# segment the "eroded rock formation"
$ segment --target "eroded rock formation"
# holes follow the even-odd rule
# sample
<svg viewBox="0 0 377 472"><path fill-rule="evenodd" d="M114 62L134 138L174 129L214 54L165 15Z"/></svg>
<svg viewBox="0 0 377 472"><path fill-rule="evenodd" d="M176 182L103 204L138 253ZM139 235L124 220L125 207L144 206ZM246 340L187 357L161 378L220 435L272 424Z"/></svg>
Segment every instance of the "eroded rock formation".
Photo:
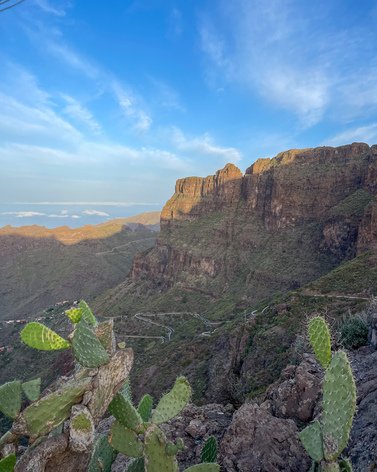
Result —
<svg viewBox="0 0 377 472"><path fill-rule="evenodd" d="M228 164L214 175L205 178L191 177L177 180L174 196L166 203L161 215L161 233L154 248L135 258L129 281L133 286L131 293L135 293L135 287L146 284L154 290L165 291L173 287L194 292L211 300L218 299L226 293L236 295L236 299L247 299L250 304L277 291L296 288L322 275L340 263L371 247L377 241L375 196L377 192L377 146L370 147L362 142L335 148L329 147L286 151L271 159L260 159L247 169L244 176L234 164Z"/></svg>

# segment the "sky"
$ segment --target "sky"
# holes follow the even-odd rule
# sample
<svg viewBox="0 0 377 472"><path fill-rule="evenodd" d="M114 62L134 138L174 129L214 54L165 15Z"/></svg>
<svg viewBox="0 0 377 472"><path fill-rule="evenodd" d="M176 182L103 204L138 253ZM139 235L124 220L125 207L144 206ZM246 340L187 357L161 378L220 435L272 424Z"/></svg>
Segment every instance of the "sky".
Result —
<svg viewBox="0 0 377 472"><path fill-rule="evenodd" d="M79 224L80 218L119 216L138 209L159 209L173 193L175 180L180 177L211 174L231 161L243 171L259 157L271 157L285 149L349 143L355 141L377 143L377 7L375 1L332 0L309 2L305 0L117 0L97 2L86 0L26 0L16 7L0 13L0 224L28 224L42 215L58 226L65 217L67 224Z"/></svg>

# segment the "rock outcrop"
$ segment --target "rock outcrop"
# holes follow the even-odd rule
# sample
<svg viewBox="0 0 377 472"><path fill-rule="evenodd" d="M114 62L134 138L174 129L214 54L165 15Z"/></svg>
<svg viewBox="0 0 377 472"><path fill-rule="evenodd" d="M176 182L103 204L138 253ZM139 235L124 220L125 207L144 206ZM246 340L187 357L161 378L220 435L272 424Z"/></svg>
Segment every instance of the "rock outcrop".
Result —
<svg viewBox="0 0 377 472"><path fill-rule="evenodd" d="M230 426L226 432L221 443L221 455L224 468L229 472L276 472L280 471L299 472L308 471L311 461L307 456L297 437L298 429L293 420L286 420L274 417L264 408L252 403L245 403L234 415Z"/></svg>
<svg viewBox="0 0 377 472"><path fill-rule="evenodd" d="M329 147L286 151L271 159L259 159L242 174L236 166L229 164L212 176L183 178L177 181L174 195L166 204L161 214L161 232L154 248L136 257L128 281L113 292L113 296L119 300L134 297L132 305L137 307L137 291L142 292L145 297L149 288L152 296L175 287L180 290L196 294L196 298L204 305L219 299L226 294L249 305L278 291L296 288L324 274L340 263L370 248L377 241L375 197L377 193L377 146L370 147L362 142L335 148Z"/></svg>

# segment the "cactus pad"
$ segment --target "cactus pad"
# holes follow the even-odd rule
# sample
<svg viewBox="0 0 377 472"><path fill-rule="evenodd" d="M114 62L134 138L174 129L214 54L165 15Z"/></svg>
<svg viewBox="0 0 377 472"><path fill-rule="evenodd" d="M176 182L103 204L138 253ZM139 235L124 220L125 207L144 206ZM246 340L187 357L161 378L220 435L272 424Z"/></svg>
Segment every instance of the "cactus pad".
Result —
<svg viewBox="0 0 377 472"><path fill-rule="evenodd" d="M80 364L85 367L92 367L90 368L98 367L109 362L109 356L89 325L83 318L77 325L72 340L72 345L75 357Z"/></svg>
<svg viewBox="0 0 377 472"><path fill-rule="evenodd" d="M324 453L326 460L332 461L337 459L342 451L348 443L352 422L356 407L356 388L350 364L346 355L343 351L338 351L333 357L332 361L325 374L323 389L323 405L322 430L324 445Z"/></svg>
<svg viewBox="0 0 377 472"><path fill-rule="evenodd" d="M343 459L339 461L339 464L340 472L352 472L353 470L351 462L347 459Z"/></svg>
<svg viewBox="0 0 377 472"><path fill-rule="evenodd" d="M178 438L176 443L170 442L167 443L165 449L167 454L170 455L178 455L176 454L184 449L184 442L182 438Z"/></svg>
<svg viewBox="0 0 377 472"><path fill-rule="evenodd" d="M13 381L4 384L0 386L0 411L7 416L13 419L17 416L21 408L21 381Z"/></svg>
<svg viewBox="0 0 377 472"><path fill-rule="evenodd" d="M95 442L90 462L88 468L88 472L111 472L111 466L116 457L117 454L111 446L108 441L108 436L104 434L99 436Z"/></svg>
<svg viewBox="0 0 377 472"><path fill-rule="evenodd" d="M128 399L132 404L132 394L131 385L129 379L127 379L122 387L120 391L126 399Z"/></svg>
<svg viewBox="0 0 377 472"><path fill-rule="evenodd" d="M140 401L137 409L141 417L144 422L148 422L150 420L153 404L153 399L149 394L145 394L141 399Z"/></svg>
<svg viewBox="0 0 377 472"><path fill-rule="evenodd" d="M162 397L152 415L152 422L158 424L168 421L180 413L183 408L187 405L190 400L192 391L189 383L185 377L178 377L171 391L166 394Z"/></svg>
<svg viewBox="0 0 377 472"><path fill-rule="evenodd" d="M81 319L82 315L82 310L79 308L72 308L70 309L65 311L65 313L72 323L74 324L78 323Z"/></svg>
<svg viewBox="0 0 377 472"><path fill-rule="evenodd" d="M218 451L218 446L216 438L214 436L210 436L206 441L201 452L201 462L204 463L209 463L216 462Z"/></svg>
<svg viewBox="0 0 377 472"><path fill-rule="evenodd" d="M144 446L145 468L145 472L178 472L178 464L175 456L167 454L166 449L166 439L163 433L156 425L152 425L147 431L145 437Z"/></svg>
<svg viewBox="0 0 377 472"><path fill-rule="evenodd" d="M132 462L128 467L126 472L144 472L144 458L139 458L132 461Z"/></svg>
<svg viewBox="0 0 377 472"><path fill-rule="evenodd" d="M128 399L126 399L122 393L117 393L119 394L115 395L108 408L109 411L120 423L128 428L135 430L140 425L143 423L143 420L139 413Z"/></svg>
<svg viewBox="0 0 377 472"><path fill-rule="evenodd" d="M49 351L55 350L66 349L70 347L70 343L64 339L52 330L46 326L40 323L36 322L30 322L23 328L20 334L21 339L24 343L30 347L40 350L44 350Z"/></svg>
<svg viewBox="0 0 377 472"><path fill-rule="evenodd" d="M3 472L13 472L16 464L16 455L13 453L0 460L0 471Z"/></svg>
<svg viewBox="0 0 377 472"><path fill-rule="evenodd" d="M299 433L299 438L310 457L315 461L318 462L322 461L324 457L323 446L323 441L321 427L319 421L315 421L312 423Z"/></svg>
<svg viewBox="0 0 377 472"><path fill-rule="evenodd" d="M321 472L340 472L340 468L338 463L336 462L326 462L321 465Z"/></svg>
<svg viewBox="0 0 377 472"><path fill-rule="evenodd" d="M70 416L71 408L74 404L78 403L81 399L86 390L90 387L91 382L91 378L81 380L69 383L65 385L56 391L42 398L29 406L21 413L22 419L26 424L25 434L32 437L40 436L48 433Z"/></svg>
<svg viewBox="0 0 377 472"><path fill-rule="evenodd" d="M97 321L92 311L88 305L84 300L81 300L78 305L81 310L81 318L85 320L89 325L95 326L97 325Z"/></svg>
<svg viewBox="0 0 377 472"><path fill-rule="evenodd" d="M218 464L212 463L200 463L202 464L195 465L190 467L184 470L186 471L183 472L220 472L220 467Z"/></svg>
<svg viewBox="0 0 377 472"><path fill-rule="evenodd" d="M143 443L139 440L137 435L135 432L121 424L119 421L115 421L112 425L110 434L109 441L112 447L123 454L130 457L141 457L143 453Z"/></svg>
<svg viewBox="0 0 377 472"><path fill-rule="evenodd" d="M319 316L312 318L309 322L308 330L310 342L315 354L318 361L323 368L327 368L331 361L331 340L329 328L324 318Z"/></svg>
<svg viewBox="0 0 377 472"><path fill-rule="evenodd" d="M26 396L30 401L36 401L39 397L40 395L41 379L39 378L28 381L22 384L22 389Z"/></svg>

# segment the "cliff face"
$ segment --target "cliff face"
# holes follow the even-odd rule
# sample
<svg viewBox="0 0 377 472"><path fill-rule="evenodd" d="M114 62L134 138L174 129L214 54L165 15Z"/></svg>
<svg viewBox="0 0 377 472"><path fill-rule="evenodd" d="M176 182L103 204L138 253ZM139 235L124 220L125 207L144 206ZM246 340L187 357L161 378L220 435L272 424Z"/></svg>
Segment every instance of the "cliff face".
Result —
<svg viewBox="0 0 377 472"><path fill-rule="evenodd" d="M131 294L135 294L135 287L147 287L154 293L163 293L172 288L197 294L199 298L214 301L228 294L248 304L269 296L274 292L298 287L324 274L343 261L371 248L377 240L377 207L374 203L374 197L377 193L377 146L370 147L362 142L335 148L326 147L282 152L272 159L260 159L247 169L244 176L234 164L228 164L214 175L205 178L189 177L177 181L174 195L166 204L161 215L161 232L154 249L135 257L130 279L123 287L132 284Z"/></svg>

